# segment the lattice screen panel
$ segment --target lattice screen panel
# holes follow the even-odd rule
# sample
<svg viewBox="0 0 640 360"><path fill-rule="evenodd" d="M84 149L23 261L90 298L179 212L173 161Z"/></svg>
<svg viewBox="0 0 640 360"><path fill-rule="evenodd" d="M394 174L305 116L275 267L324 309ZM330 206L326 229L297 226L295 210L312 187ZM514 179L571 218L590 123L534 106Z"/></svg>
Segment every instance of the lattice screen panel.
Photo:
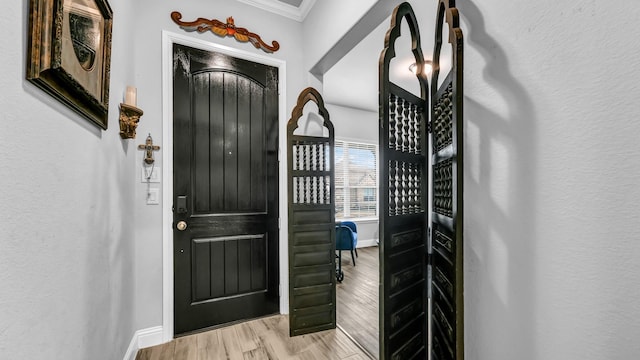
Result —
<svg viewBox="0 0 640 360"><path fill-rule="evenodd" d="M422 154L421 141L421 124L420 117L423 110L417 105L404 98L391 93L389 97L389 148L398 151L415 154Z"/></svg>
<svg viewBox="0 0 640 360"><path fill-rule="evenodd" d="M452 118L453 108L452 99L453 95L451 82L449 83L441 97L438 98L434 106L433 131L433 136L434 146L437 151L441 150L447 146L452 144Z"/></svg>
<svg viewBox="0 0 640 360"><path fill-rule="evenodd" d="M330 170L329 159L330 142L319 139L315 141L311 140L304 141L300 140L295 140L292 145L293 161L293 172L302 174L298 176L292 176L293 186L293 204L331 204L330 181L330 177L326 172Z"/></svg>
<svg viewBox="0 0 640 360"><path fill-rule="evenodd" d="M453 209L453 201L452 194L453 196L452 160L446 160L437 164L433 168L433 204L435 212L446 216L451 217Z"/></svg>
<svg viewBox="0 0 640 360"><path fill-rule="evenodd" d="M423 164L399 161L389 161L388 172L389 170L389 207L389 216L393 216L422 213L425 211L422 199L421 177Z"/></svg>

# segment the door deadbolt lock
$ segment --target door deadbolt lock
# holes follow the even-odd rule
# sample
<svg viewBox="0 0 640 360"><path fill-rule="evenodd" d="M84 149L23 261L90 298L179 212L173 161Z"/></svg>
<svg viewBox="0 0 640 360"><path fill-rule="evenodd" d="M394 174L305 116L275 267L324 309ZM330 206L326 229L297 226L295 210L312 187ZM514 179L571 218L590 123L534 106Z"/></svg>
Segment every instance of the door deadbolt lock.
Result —
<svg viewBox="0 0 640 360"><path fill-rule="evenodd" d="M176 224L176 228L180 231L184 231L187 227L187 223L184 221L180 221Z"/></svg>
<svg viewBox="0 0 640 360"><path fill-rule="evenodd" d="M187 196L178 196L176 201L175 212L179 214L183 214L187 213Z"/></svg>

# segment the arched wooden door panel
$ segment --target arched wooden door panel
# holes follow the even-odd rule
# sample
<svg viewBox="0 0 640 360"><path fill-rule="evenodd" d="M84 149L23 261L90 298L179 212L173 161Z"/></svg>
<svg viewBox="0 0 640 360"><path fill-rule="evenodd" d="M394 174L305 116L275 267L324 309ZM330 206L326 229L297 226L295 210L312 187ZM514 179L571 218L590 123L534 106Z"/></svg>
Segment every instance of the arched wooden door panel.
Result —
<svg viewBox="0 0 640 360"><path fill-rule="evenodd" d="M380 60L380 84L379 88L380 122L380 265L380 359L428 359L429 339L432 344L431 355L434 360L463 359L463 307L462 234L463 198L462 115L462 34L458 25L458 14L453 0L441 0L438 4L437 32L433 60L433 73L430 97L426 77L422 71L424 60L421 49L418 25L411 6L407 3L400 4L393 13ZM417 80L420 85L420 98L389 81L389 64L395 56L395 42L400 35L400 23L406 21L411 33L412 49L417 67ZM452 70L445 78L442 86L438 88L439 58L442 41L442 28L445 19L449 27L450 41L453 48ZM432 306L429 310L429 295L432 295Z"/></svg>
<svg viewBox="0 0 640 360"><path fill-rule="evenodd" d="M427 211L428 191L427 165L428 161L427 114L427 80L422 71L424 60L420 45L420 37L417 21L412 8L407 2L396 7L391 18L391 26L387 33L379 65L379 112L380 190L380 300L380 358L397 360L426 359L428 352L428 300L427 251L428 215ZM407 21L411 34L413 55L418 66L417 79L420 85L420 98L390 81L389 76L390 61L395 57L395 42L400 36L401 21Z"/></svg>
<svg viewBox="0 0 640 360"><path fill-rule="evenodd" d="M289 249L289 299L290 335L294 336L324 330L336 328L335 226L334 175L334 129L320 94L314 88L306 88L300 94L287 126L288 195ZM324 131L320 134L305 134L305 130L299 124L305 105L310 101L316 104L322 121L319 127Z"/></svg>
<svg viewBox="0 0 640 360"><path fill-rule="evenodd" d="M463 91L463 38L459 23L459 17L454 0L440 0L438 4L435 42L432 63L431 103L432 155L431 164L433 181L432 195L432 225L430 257L432 279L431 286L432 301L431 305L432 353L432 360L462 360L464 356L463 250ZM439 86L440 68L440 56L443 40L443 26L448 26L449 39L446 39L451 47L451 69Z"/></svg>

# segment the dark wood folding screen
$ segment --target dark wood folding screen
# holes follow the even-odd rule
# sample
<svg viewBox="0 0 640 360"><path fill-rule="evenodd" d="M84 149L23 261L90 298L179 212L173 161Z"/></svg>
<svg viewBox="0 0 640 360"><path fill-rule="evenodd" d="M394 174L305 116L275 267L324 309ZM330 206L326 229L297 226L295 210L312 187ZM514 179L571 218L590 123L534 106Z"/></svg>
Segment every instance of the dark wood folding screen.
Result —
<svg viewBox="0 0 640 360"><path fill-rule="evenodd" d="M424 64L417 21L410 5L404 2L394 10L380 60L380 83L379 87L380 121L380 262L381 266L380 291L380 358L393 360L424 359L428 357L428 342L432 341L432 360L463 360L463 310L462 231L463 199L462 114L462 34L458 25L458 14L453 0L439 0L430 102L426 77L422 70ZM400 25L403 20L407 22L412 40L412 50L417 66L417 80L420 86L420 98L389 81L389 65L395 54L395 42L400 35ZM449 25L450 41L453 48L453 68L438 89L439 59L442 40L442 28L445 18ZM430 314L428 298L431 292L432 305ZM429 228L429 213L432 224Z"/></svg>
<svg viewBox="0 0 640 360"><path fill-rule="evenodd" d="M463 36L459 24L459 17L454 0L440 0L438 5L435 42L432 62L433 70L432 74L431 93L433 107L431 108L433 200L431 248L432 296L432 360L460 360L464 358L464 337L463 264L463 100ZM442 84L438 86L440 71L440 53L443 41L442 34L443 26L448 26L449 39L447 39L452 49L451 71L444 78Z"/></svg>
<svg viewBox="0 0 640 360"><path fill-rule="evenodd" d="M427 251L428 215L427 211L428 191L427 165L428 161L427 114L427 80L422 70L424 61L420 45L420 36L415 15L409 3L403 3L394 10L391 19L391 26L386 35L384 48L380 57L379 82L380 125L379 130L380 172L380 264L381 268L380 289L380 359L404 360L428 358L428 292ZM403 20L407 21L411 33L413 54L418 68L417 80L420 85L420 98L389 81L390 61L395 57L395 40L400 37L400 27Z"/></svg>
<svg viewBox="0 0 640 360"><path fill-rule="evenodd" d="M335 228L334 175L334 129L320 94L314 88L306 88L300 94L287 126L288 162L288 189L289 207L288 211L289 231L289 290L290 336L336 328ZM316 102L327 136L315 135L294 134L295 131L304 132L298 123L303 114L303 107L310 101Z"/></svg>

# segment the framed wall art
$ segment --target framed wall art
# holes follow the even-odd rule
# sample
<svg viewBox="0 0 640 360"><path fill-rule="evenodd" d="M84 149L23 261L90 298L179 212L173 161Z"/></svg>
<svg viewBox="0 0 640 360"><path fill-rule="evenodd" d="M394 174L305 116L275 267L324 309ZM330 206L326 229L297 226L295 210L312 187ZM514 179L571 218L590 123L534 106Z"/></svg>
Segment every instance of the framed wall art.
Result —
<svg viewBox="0 0 640 360"><path fill-rule="evenodd" d="M107 129L109 97L109 87L112 21L113 13L107 0L30 0L29 23L29 39L27 61L27 79L95 124L103 129Z"/></svg>

